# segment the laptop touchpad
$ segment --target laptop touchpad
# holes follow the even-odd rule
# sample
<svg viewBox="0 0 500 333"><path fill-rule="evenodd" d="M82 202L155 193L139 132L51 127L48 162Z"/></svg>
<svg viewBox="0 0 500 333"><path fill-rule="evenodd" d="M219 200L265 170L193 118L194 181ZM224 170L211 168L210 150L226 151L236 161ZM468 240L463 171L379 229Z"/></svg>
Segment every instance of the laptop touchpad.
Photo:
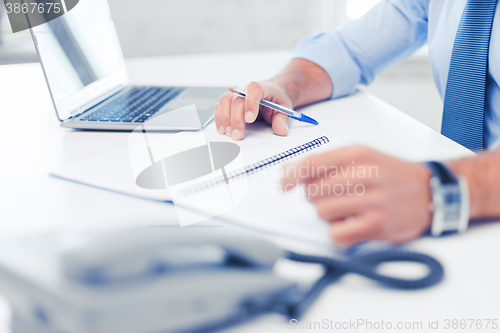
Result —
<svg viewBox="0 0 500 333"><path fill-rule="evenodd" d="M168 111L183 107L195 104L198 111L210 109L216 104L217 100L216 98L201 98L191 97L187 96L187 97L181 99L177 102L172 105L169 105L167 108Z"/></svg>

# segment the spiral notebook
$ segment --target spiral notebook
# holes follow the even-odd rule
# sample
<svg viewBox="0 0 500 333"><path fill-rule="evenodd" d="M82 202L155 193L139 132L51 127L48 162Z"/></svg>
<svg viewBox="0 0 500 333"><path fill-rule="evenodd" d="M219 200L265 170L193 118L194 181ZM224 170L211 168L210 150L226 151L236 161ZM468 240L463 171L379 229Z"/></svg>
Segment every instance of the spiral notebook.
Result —
<svg viewBox="0 0 500 333"><path fill-rule="evenodd" d="M320 152L335 149L343 144L339 141L331 141L326 137L320 137L305 143L303 138L288 137L284 138L273 136L263 139L250 139L237 143L240 147L240 160L225 167L225 175L219 170L204 177L193 180L179 187L177 192L182 197L176 202L178 217L180 211L199 217L209 218L216 216L218 220L227 224L262 232L291 237L318 244L331 245L328 224L317 217L316 209L306 200L302 189L298 188L284 194L276 185L280 182L282 165L286 162L297 160L311 152ZM149 190L138 187L135 182L127 150L123 149L111 153L100 155L65 167L52 172L54 176L94 187L152 200L171 201L173 197L172 188L165 190ZM228 189L234 188L241 183L247 184L248 192L243 195L236 194L229 198L229 202L218 214L213 214L213 209L198 205L193 198L200 196L206 204L215 198L228 198Z"/></svg>
<svg viewBox="0 0 500 333"><path fill-rule="evenodd" d="M339 146L340 142L336 144L329 141L327 137L321 137L306 143L292 148L256 163L249 164L243 168L230 171L225 175L188 184L178 192L174 193L174 202L189 211L195 211L203 214L207 217L215 217L224 223L253 230L297 239L318 244L331 245L328 223L320 219L317 215L316 209L307 201L302 187L298 187L291 191L284 193L279 185L282 174L282 164L312 151L319 152L333 149ZM243 194L237 188L245 183L247 187L247 193Z"/></svg>
<svg viewBox="0 0 500 333"><path fill-rule="evenodd" d="M265 169L285 162L326 144L329 143L329 139L325 136L321 137L306 143L287 150L280 153L244 167L228 173L225 170L222 175L204 182L199 182L193 186L187 186L185 192L187 194L208 189L212 187L224 184L228 184L229 182L242 177L248 176L252 174L257 173Z"/></svg>
<svg viewBox="0 0 500 333"><path fill-rule="evenodd" d="M101 155L64 166L50 172L52 176L89 186L155 201L172 201L172 195L170 190L156 190L144 189L137 186L130 160L128 149L122 149ZM228 177L234 177L241 172L250 173L256 172L272 165L280 163L325 144L329 140L323 137L304 144L296 145L304 139L290 138L279 138L273 137L268 140L245 140L239 143L243 162L241 170L233 170L230 174L228 169ZM223 175L215 172L202 179L195 179L188 185L204 186L204 181L216 182L222 180ZM276 151L284 151L276 155ZM235 176L234 171L238 171Z"/></svg>

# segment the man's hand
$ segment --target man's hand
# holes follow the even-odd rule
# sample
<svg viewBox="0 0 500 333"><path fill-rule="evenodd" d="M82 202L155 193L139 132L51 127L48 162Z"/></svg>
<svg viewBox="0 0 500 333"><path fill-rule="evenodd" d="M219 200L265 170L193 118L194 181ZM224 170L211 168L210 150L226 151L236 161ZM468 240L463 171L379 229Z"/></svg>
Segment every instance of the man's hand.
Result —
<svg viewBox="0 0 500 333"><path fill-rule="evenodd" d="M242 140L245 135L245 123L253 123L260 114L266 122L272 125L273 130L276 135L285 136L288 134L288 116L284 114L260 105L259 100L264 99L292 109L292 101L286 90L274 82L266 80L264 81L258 81L249 83L246 88L246 98L239 97L229 92L223 95L215 106L214 110L215 116L215 121L219 134L228 136L235 140Z"/></svg>
<svg viewBox="0 0 500 333"><path fill-rule="evenodd" d="M424 165L406 162L386 155L369 148L361 146L353 146L309 157L297 164L284 166L283 188L286 192L298 184L304 184L308 200L316 206L319 216L331 224L332 239L338 246L349 246L367 240L383 240L399 243L419 237L431 224L432 215L429 209L432 199L429 183L430 173Z"/></svg>
<svg viewBox="0 0 500 333"><path fill-rule="evenodd" d="M333 86L327 73L319 66L307 60L301 59L292 59L284 69L270 80L258 81L249 83L246 88L246 98L237 97L229 92L223 95L215 106L214 110L216 127L220 134L230 136L234 140L242 140L245 135L245 123L253 123L260 116L271 125L275 134L282 136L288 135L288 116L259 105L259 100L264 99L289 108L298 107L329 98L332 94Z"/></svg>

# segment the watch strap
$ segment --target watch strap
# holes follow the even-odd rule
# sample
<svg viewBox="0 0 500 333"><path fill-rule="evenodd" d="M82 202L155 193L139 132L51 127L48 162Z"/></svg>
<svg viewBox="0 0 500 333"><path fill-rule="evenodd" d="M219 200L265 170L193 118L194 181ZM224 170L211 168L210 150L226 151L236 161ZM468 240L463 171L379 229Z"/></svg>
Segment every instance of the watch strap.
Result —
<svg viewBox="0 0 500 333"><path fill-rule="evenodd" d="M423 163L430 169L432 176L439 178L441 184L446 185L458 184L458 180L450 170L443 163L434 161L430 161Z"/></svg>

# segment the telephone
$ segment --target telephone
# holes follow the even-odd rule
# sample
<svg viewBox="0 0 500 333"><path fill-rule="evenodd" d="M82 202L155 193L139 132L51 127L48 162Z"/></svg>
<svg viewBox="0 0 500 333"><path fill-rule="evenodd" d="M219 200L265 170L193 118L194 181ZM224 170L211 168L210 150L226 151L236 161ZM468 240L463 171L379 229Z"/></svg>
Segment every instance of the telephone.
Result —
<svg viewBox="0 0 500 333"><path fill-rule="evenodd" d="M0 276L0 291L6 295L13 307L12 329L17 333L31 332L50 333L99 333L204 332L221 329L266 313L277 312L290 318L299 318L321 291L346 273L352 272L366 276L392 288L413 289L429 287L439 282L443 275L443 268L435 259L422 254L395 250L371 252L345 260L299 254L282 250L270 242L253 234L224 227L200 228L141 228L104 236L88 236L64 241L60 247L54 237L42 236L10 245L0 244ZM323 265L325 274L309 288L273 274L273 267L278 258ZM375 270L379 264L391 261L414 261L429 266L428 277L406 280L378 274ZM24 256L25 266L44 260L48 271L33 275L26 269L15 269L7 263L5 249ZM19 256L15 261L19 264Z"/></svg>
<svg viewBox="0 0 500 333"><path fill-rule="evenodd" d="M48 256L54 260L45 264L52 270L36 276L14 272L16 279L1 283L5 276L0 276L0 292L16 290L15 295L8 297L13 307L12 328L16 333L60 333L132 333L197 331L204 332L221 328L269 311L276 301L291 297L299 292L296 282L281 278L274 274L273 269L276 260L283 257L285 252L265 239L246 232L224 227L148 228L134 229L106 235L84 235L60 242L61 236L40 236L36 240L28 239L16 243L22 250L10 248L9 253L26 253L26 258L15 260L37 262ZM2 244L0 244L0 272L2 267ZM23 281L36 287L26 288ZM50 249L51 253L43 253L40 249Z"/></svg>
<svg viewBox="0 0 500 333"><path fill-rule="evenodd" d="M227 227L214 227L210 228L144 228L120 233L110 236L95 239L68 251L62 257L63 268L67 277L88 285L96 285L132 283L156 278L161 275L176 274L183 274L190 275L200 271L218 270L228 274L241 270L247 272L265 272L269 273L277 259L283 256L284 251L262 238L254 236L247 232L238 231Z"/></svg>

